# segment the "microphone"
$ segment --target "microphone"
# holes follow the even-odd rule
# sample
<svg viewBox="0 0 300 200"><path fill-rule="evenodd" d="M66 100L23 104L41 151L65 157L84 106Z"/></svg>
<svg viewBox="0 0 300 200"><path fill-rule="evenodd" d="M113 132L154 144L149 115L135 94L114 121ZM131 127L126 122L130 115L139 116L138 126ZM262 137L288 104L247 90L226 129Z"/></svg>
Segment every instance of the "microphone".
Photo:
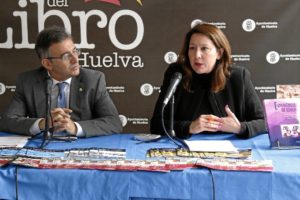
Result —
<svg viewBox="0 0 300 200"><path fill-rule="evenodd" d="M161 114L162 126L165 133L170 140L176 145L180 148L187 148L184 142L177 138L175 134L174 127L174 102L175 102L173 94L175 93L176 89L182 78L182 74L178 72L175 72L171 78L170 83L170 84L166 93L162 108ZM169 128L169 133L166 129L164 121L164 111L165 107L168 103L171 98L170 107L170 119L169 123L170 127Z"/></svg>
<svg viewBox="0 0 300 200"><path fill-rule="evenodd" d="M168 103L173 94L175 93L176 89L182 78L182 74L178 72L174 73L171 79L170 84L166 93L165 98L163 102L163 104L165 107Z"/></svg>

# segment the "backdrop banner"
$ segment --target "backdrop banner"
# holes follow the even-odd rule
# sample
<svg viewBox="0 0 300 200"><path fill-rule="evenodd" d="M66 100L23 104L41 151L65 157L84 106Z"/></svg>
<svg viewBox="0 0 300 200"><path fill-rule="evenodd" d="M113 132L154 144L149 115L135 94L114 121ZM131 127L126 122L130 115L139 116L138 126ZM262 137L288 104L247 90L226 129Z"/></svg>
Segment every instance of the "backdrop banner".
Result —
<svg viewBox="0 0 300 200"><path fill-rule="evenodd" d="M63 26L73 35L77 47L83 49L79 59L82 67L101 71L106 74L107 89L118 109L124 128L124 132L149 132L149 124L162 82L164 73L170 63L175 62L185 34L192 25L200 20L216 25L224 31L232 45L233 61L238 65L246 67L250 70L255 88L262 101L267 98L300 97L300 24L297 19L300 12L300 0L251 0L229 0L225 1L217 0L202 1L196 0L185 1L181 0L59 0L1 0L0 13L0 113L6 108L15 90L15 83L17 75L22 72L39 67L40 63L34 51L34 47L37 34L46 27L54 25Z"/></svg>

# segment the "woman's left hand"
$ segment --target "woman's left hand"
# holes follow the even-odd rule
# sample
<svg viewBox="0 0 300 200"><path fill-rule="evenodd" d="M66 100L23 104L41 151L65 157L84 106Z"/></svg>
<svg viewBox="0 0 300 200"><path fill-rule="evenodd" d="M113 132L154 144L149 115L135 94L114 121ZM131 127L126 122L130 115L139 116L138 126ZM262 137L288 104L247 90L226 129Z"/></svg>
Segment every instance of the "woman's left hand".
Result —
<svg viewBox="0 0 300 200"><path fill-rule="evenodd" d="M241 125L239 120L237 119L235 115L230 109L228 105L226 105L225 108L226 114L227 112L227 117L223 117L221 121L221 125L219 130L225 132L235 133L239 133L241 129Z"/></svg>

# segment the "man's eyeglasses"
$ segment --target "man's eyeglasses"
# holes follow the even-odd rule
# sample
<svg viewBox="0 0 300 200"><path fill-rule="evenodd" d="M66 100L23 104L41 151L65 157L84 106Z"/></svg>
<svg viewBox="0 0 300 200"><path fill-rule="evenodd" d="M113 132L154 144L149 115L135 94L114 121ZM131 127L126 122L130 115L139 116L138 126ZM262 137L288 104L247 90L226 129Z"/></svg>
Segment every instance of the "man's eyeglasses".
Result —
<svg viewBox="0 0 300 200"><path fill-rule="evenodd" d="M72 59L73 55L79 56L81 54L81 50L76 48L71 52L67 52L61 55L62 56L54 57L48 57L45 59L61 59L63 61L70 61Z"/></svg>

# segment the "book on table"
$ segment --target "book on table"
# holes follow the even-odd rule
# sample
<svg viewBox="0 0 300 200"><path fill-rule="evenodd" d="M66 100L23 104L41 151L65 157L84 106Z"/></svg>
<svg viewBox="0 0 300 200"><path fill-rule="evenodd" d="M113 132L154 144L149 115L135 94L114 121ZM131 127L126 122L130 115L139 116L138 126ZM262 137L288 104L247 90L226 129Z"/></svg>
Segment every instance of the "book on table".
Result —
<svg viewBox="0 0 300 200"><path fill-rule="evenodd" d="M300 148L300 98L288 98L286 99L266 99L263 101L265 112L265 117L266 125L268 129L270 142L272 148L279 149L289 149Z"/></svg>

